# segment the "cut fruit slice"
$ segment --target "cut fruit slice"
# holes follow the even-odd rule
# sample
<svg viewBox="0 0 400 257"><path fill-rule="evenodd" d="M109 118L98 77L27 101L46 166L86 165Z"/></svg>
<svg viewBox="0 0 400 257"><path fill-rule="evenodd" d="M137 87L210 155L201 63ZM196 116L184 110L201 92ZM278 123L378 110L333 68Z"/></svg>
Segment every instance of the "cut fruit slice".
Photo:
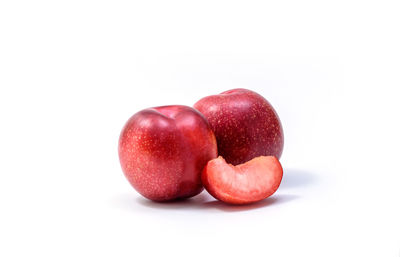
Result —
<svg viewBox="0 0 400 257"><path fill-rule="evenodd" d="M277 158L273 156L263 156L257 157L245 163L236 166L226 163L223 157L219 156L218 158L209 161L202 172L202 182L207 191L218 200L233 204L247 204L262 200L272 195L278 188L281 182L283 174L282 166Z"/></svg>

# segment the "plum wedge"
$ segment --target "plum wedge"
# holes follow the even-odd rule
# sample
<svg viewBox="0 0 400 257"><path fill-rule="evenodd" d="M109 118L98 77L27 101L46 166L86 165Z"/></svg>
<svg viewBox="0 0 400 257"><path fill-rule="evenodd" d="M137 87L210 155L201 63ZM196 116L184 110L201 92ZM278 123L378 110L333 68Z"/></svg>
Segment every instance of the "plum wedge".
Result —
<svg viewBox="0 0 400 257"><path fill-rule="evenodd" d="M202 175L202 183L208 192L217 199L230 204L247 204L259 201L272 195L278 188L281 182L283 174L283 169L278 159L273 156L263 156L257 157L245 163L241 164L235 166L227 163L223 157L219 156L218 158L209 161L203 170Z"/></svg>

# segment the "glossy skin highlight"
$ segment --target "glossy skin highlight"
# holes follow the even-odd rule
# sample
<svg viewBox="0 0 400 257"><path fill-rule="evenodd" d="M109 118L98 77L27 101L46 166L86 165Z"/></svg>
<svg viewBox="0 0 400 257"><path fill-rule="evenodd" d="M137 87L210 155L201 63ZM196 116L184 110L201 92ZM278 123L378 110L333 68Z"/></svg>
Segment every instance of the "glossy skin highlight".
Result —
<svg viewBox="0 0 400 257"><path fill-rule="evenodd" d="M209 160L217 157L217 146L215 137L206 119L196 110L187 106L174 105L176 106L165 106L146 109L135 114L126 123L120 134L118 150L122 169L127 179L136 190L146 198L156 201L166 201L195 196L203 190L201 181L201 171Z"/></svg>
<svg viewBox="0 0 400 257"><path fill-rule="evenodd" d="M200 111L208 120L217 139L218 149L219 154L229 163L235 165L243 163L259 156L274 156L280 158L283 150L284 138L282 126L279 118L276 112L269 102L260 95L252 91L245 89L233 89L220 94L204 97L195 104L194 108Z"/></svg>
<svg viewBox="0 0 400 257"><path fill-rule="evenodd" d="M221 156L208 162L202 173L202 181L204 186L209 193L217 199L230 204L247 204L259 201L272 195L278 189L282 179L283 173L282 167L277 158L273 156L263 156L257 157L245 163L236 166L228 164Z"/></svg>

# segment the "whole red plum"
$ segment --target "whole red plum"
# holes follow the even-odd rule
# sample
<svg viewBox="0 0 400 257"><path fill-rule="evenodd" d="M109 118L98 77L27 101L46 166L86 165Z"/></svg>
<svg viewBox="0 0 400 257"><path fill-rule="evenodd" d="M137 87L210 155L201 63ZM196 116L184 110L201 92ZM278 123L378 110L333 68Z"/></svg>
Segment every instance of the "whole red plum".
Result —
<svg viewBox="0 0 400 257"><path fill-rule="evenodd" d="M217 157L217 146L215 137L208 122L199 111L187 106L174 105L150 108L141 111L133 115L126 123L120 135L118 151L122 169L127 179L136 190L146 198L157 201L166 201L181 198L187 198L199 194L203 189L201 181L201 172L209 160Z"/></svg>
<svg viewBox="0 0 400 257"><path fill-rule="evenodd" d="M276 112L269 102L260 95L250 90L244 89L233 89L220 94L204 97L195 104L194 108L200 111L208 120L217 139L218 149L219 154L229 163L236 165L246 162L258 156L274 156L279 159L283 151L284 139L282 126L279 118Z"/></svg>

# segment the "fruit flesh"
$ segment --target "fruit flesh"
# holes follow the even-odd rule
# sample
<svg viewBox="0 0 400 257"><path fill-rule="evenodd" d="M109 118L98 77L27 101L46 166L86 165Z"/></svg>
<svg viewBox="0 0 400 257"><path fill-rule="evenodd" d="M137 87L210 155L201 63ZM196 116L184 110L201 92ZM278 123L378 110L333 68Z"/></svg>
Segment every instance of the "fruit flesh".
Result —
<svg viewBox="0 0 400 257"><path fill-rule="evenodd" d="M282 126L279 117L270 103L260 95L250 90L244 89L233 89L217 95L213 95L202 98L193 107L200 111L206 118L209 122L217 140L218 148L218 153L225 158L227 162L236 165L246 162L258 156L275 156L279 159L283 151L284 139Z"/></svg>
<svg viewBox="0 0 400 257"><path fill-rule="evenodd" d="M200 113L191 107L183 106L163 106L143 110L132 116L125 125L121 133L118 147L121 166L126 177L133 187L146 198L157 201L167 201L179 198L186 198L199 194L203 189L201 178L201 171L210 159L217 157L217 149L215 137L208 123Z"/></svg>
<svg viewBox="0 0 400 257"><path fill-rule="evenodd" d="M233 204L245 204L255 202L266 198L272 195L278 188L282 179L283 173L282 167L276 157L272 156L263 156L257 157L245 163L236 166L228 164L221 156L208 162L202 173L202 181L208 192L216 198L222 201Z"/></svg>

